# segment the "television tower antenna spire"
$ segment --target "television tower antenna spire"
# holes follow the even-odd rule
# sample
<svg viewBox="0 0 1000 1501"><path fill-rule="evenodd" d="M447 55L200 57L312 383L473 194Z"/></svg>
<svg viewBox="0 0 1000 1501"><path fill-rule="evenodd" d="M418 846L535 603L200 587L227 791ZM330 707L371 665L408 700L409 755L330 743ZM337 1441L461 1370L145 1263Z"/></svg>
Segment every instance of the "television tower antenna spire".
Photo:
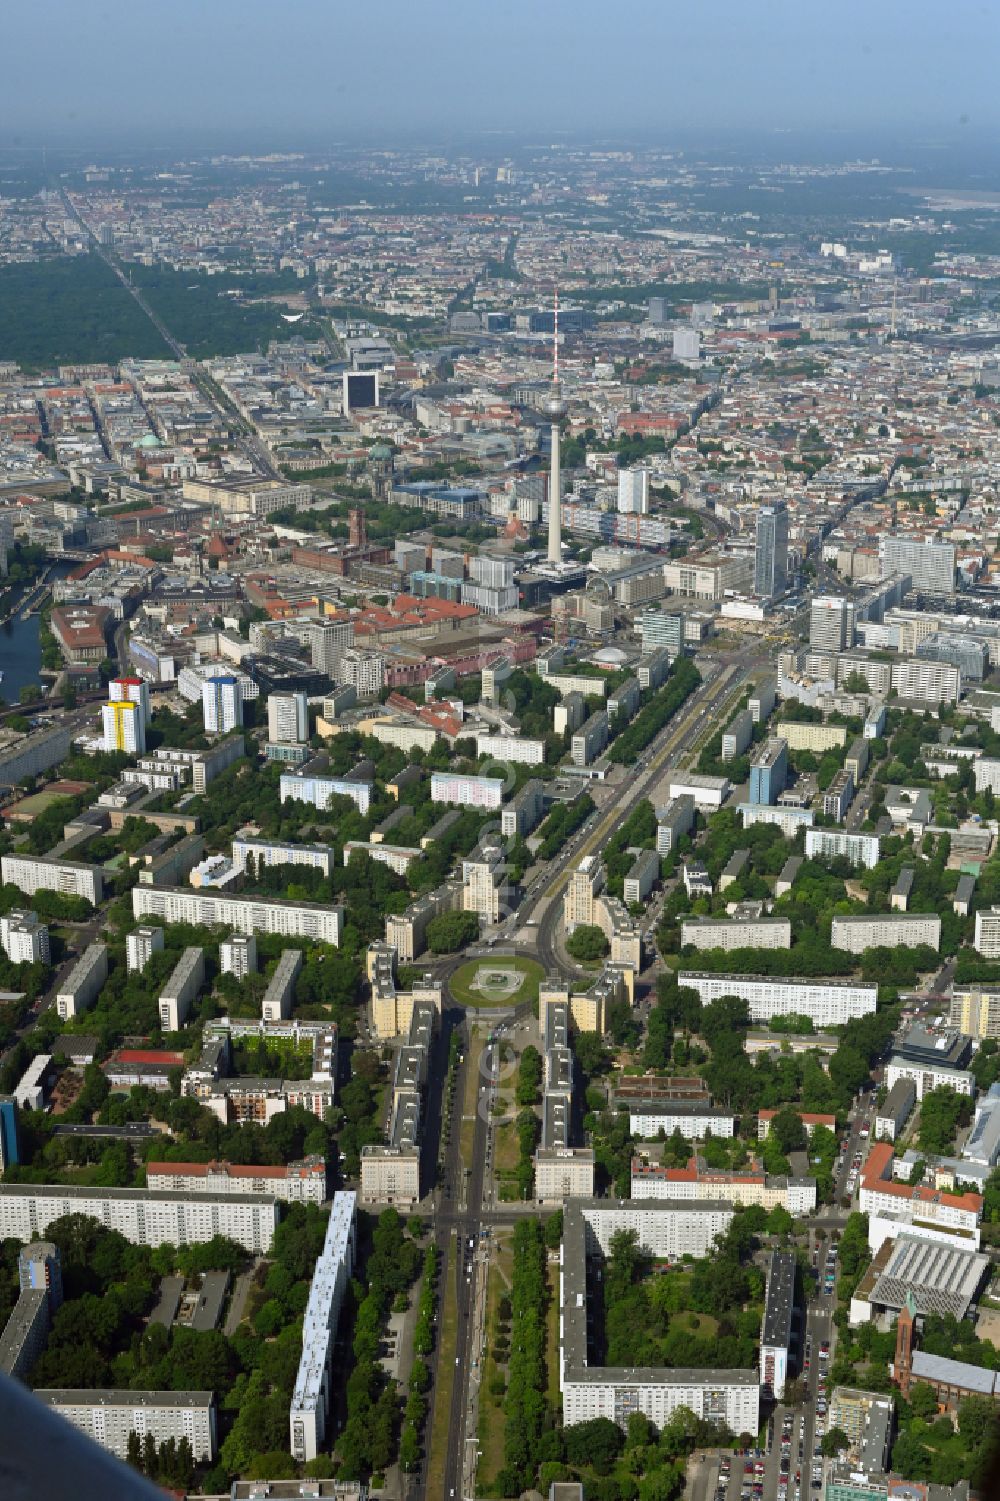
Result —
<svg viewBox="0 0 1000 1501"><path fill-rule="evenodd" d="M560 423L566 411L566 404L563 399L559 379L559 328L558 287L554 291L553 375L550 398L545 402L545 411L551 422L551 464L548 507L548 535L547 560L550 565L558 565L562 563L561 542L561 476L560 453Z"/></svg>

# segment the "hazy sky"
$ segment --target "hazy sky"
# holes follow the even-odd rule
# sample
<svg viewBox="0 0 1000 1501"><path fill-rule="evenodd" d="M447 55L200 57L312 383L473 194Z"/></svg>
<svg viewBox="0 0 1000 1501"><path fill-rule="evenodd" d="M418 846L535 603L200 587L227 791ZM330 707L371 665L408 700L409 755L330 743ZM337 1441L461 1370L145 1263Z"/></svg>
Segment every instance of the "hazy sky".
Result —
<svg viewBox="0 0 1000 1501"><path fill-rule="evenodd" d="M446 131L451 138L499 129L544 139L562 128L578 135L811 128L882 132L988 131L1000 123L996 76L1000 44L1000 5L994 0L739 0L369 0L0 0L0 36L5 60L0 98L0 146L37 140L142 142L244 135L258 141L418 138Z"/></svg>

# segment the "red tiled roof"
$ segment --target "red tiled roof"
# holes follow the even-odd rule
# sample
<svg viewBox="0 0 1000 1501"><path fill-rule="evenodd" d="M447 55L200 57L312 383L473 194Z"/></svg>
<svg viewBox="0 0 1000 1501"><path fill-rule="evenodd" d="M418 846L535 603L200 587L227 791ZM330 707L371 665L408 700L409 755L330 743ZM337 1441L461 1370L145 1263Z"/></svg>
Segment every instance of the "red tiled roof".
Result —
<svg viewBox="0 0 1000 1501"><path fill-rule="evenodd" d="M170 1066L182 1066L184 1062L184 1054L165 1050L129 1050L123 1049L112 1055L107 1066L124 1065L156 1064Z"/></svg>
<svg viewBox="0 0 1000 1501"><path fill-rule="evenodd" d="M893 1181L891 1177L894 1153L891 1143L877 1143L871 1150L862 1171L861 1186L865 1189L886 1194L910 1202L931 1204L943 1203L956 1209L980 1214L983 1207L983 1197L974 1193L950 1194L922 1185L914 1186Z"/></svg>

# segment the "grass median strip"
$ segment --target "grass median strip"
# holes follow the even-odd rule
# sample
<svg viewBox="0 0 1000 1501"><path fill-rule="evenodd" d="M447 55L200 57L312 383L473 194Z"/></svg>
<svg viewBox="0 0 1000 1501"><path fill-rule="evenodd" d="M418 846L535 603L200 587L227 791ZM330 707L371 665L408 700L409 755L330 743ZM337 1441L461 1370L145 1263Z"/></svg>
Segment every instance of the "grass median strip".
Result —
<svg viewBox="0 0 1000 1501"><path fill-rule="evenodd" d="M427 1472L427 1495L443 1497L449 1438L457 1341L457 1268L458 1258L455 1244L453 1239L448 1248L448 1265L443 1284L444 1288L439 1325L439 1349L430 1445Z"/></svg>

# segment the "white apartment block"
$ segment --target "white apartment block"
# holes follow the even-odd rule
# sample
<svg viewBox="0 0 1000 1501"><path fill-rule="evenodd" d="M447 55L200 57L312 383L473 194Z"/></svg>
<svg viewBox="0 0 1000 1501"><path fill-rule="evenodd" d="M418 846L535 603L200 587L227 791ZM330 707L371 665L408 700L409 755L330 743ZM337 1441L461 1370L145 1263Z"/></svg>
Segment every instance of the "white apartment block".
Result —
<svg viewBox="0 0 1000 1501"><path fill-rule="evenodd" d="M922 1101L928 1091L938 1088L949 1088L960 1094L972 1097L976 1091L974 1077L969 1071L954 1068L944 1064L925 1064L892 1055L886 1069L885 1082L889 1090L900 1079L909 1079L915 1084L918 1101Z"/></svg>
<svg viewBox="0 0 1000 1501"><path fill-rule="evenodd" d="M747 1000L752 1022L766 1022L773 1016L808 1015L818 1029L843 1024L855 1018L870 1014L876 1010L877 986L846 981L819 981L698 972L682 972L677 976L679 984L696 990L704 1005L725 995Z"/></svg>
<svg viewBox="0 0 1000 1501"><path fill-rule="evenodd" d="M20 855L5 855L0 858L0 882L17 886L28 895L40 890L49 890L68 895L79 896L96 907L103 899L103 876L99 867L43 857Z"/></svg>
<svg viewBox="0 0 1000 1501"><path fill-rule="evenodd" d="M546 802L544 782L533 779L524 784L501 813L501 833L504 838L523 837L532 831L542 818Z"/></svg>
<svg viewBox="0 0 1000 1501"><path fill-rule="evenodd" d="M682 794L677 796L672 796L662 808L656 810L657 826L656 852L661 856L669 855L674 849L679 838L689 833L693 825L696 811L694 798L689 794Z"/></svg>
<svg viewBox="0 0 1000 1501"><path fill-rule="evenodd" d="M543 740L520 736L489 733L475 735L478 757L488 756L496 760L524 764L539 765L543 763L545 758L545 745Z"/></svg>
<svg viewBox="0 0 1000 1501"><path fill-rule="evenodd" d="M419 847L399 846L385 843L358 840L345 842L342 860L345 866L349 864L352 856L356 853L365 855L373 861L384 865L399 875L405 876L414 861L423 858L424 852Z"/></svg>
<svg viewBox="0 0 1000 1501"><path fill-rule="evenodd" d="M950 664L930 660L913 659L892 664L891 685L902 699L934 707L943 702L951 704L957 703L961 695L961 676L959 668Z"/></svg>
<svg viewBox="0 0 1000 1501"><path fill-rule="evenodd" d="M736 1117L724 1111L684 1111L677 1107L666 1106L658 1110L636 1106L629 1111L630 1132L633 1137L650 1140L656 1138L662 1129L668 1138L677 1130L689 1141L702 1141L709 1132L714 1137L731 1138L735 1135Z"/></svg>
<svg viewBox="0 0 1000 1501"><path fill-rule="evenodd" d="M193 891L181 888L137 886L132 891L133 913L136 918L156 917L165 922L180 922L199 926L228 927L245 934L260 932L276 934L286 937L304 938L339 946L344 928L344 909L340 907L209 893L203 890Z"/></svg>
<svg viewBox="0 0 1000 1501"><path fill-rule="evenodd" d="M267 699L268 731L268 741L281 744L301 744L309 739L308 701L305 692L296 691L288 693L271 693Z"/></svg>
<svg viewBox="0 0 1000 1501"><path fill-rule="evenodd" d="M315 1265L303 1322L302 1351L289 1411L290 1451L298 1462L303 1463L315 1458L324 1446L331 1403L332 1359L342 1304L353 1270L356 1247L356 1195L352 1192L338 1192L334 1198L322 1252Z"/></svg>
<svg viewBox="0 0 1000 1501"><path fill-rule="evenodd" d="M791 922L786 919L761 918L756 920L696 918L682 921L680 941L682 948L687 945L700 949L717 949L728 950L748 948L787 949L791 948Z"/></svg>
<svg viewBox="0 0 1000 1501"><path fill-rule="evenodd" d="M826 829L810 828L806 830L805 853L807 858L831 859L843 855L855 866L873 867L877 864L880 854L880 842L878 836L850 833L837 829Z"/></svg>
<svg viewBox="0 0 1000 1501"><path fill-rule="evenodd" d="M476 808L497 809L501 807L505 782L502 778L434 772L431 779L431 801Z"/></svg>
<svg viewBox="0 0 1000 1501"><path fill-rule="evenodd" d="M551 1147L539 1146L534 1155L534 1197L539 1203L560 1204L567 1198L584 1198L593 1196L595 1161L593 1150L569 1147Z"/></svg>
<svg viewBox="0 0 1000 1501"><path fill-rule="evenodd" d="M743 710L736 715L722 736L721 757L722 761L728 761L742 755L751 743L753 732L753 720L748 710Z"/></svg>
<svg viewBox="0 0 1000 1501"><path fill-rule="evenodd" d="M252 835L238 833L232 841L232 861L235 870L241 874L246 870L248 861L252 861L256 870L278 866L301 866L320 870L325 877L329 877L334 866L336 852L332 846L327 845L291 844Z"/></svg>
<svg viewBox="0 0 1000 1501"><path fill-rule="evenodd" d="M832 947L858 955L871 948L914 947L926 945L937 951L940 945L941 919L935 915L899 913L869 917L857 916L833 917L830 941Z"/></svg>
<svg viewBox="0 0 1000 1501"><path fill-rule="evenodd" d="M192 999L197 995L204 982L205 967L203 950L199 947L188 947L184 951L159 997L158 1006L161 1028L168 1032L177 1032L182 1026L188 1013Z"/></svg>
<svg viewBox="0 0 1000 1501"><path fill-rule="evenodd" d="M0 918L0 945L10 961L15 964L40 962L49 964L50 958L49 934L47 926L39 920L35 912L23 910L12 910Z"/></svg>
<svg viewBox="0 0 1000 1501"><path fill-rule="evenodd" d="M83 1214L122 1234L131 1243L152 1246L204 1243L217 1235L228 1236L254 1255L263 1255L270 1249L278 1216L276 1201L255 1196L167 1193L155 1194L143 1189L115 1189L0 1183L0 1239L14 1238L24 1243L43 1237L50 1223L67 1214Z"/></svg>
<svg viewBox="0 0 1000 1501"><path fill-rule="evenodd" d="M570 756L574 766L583 767L592 764L607 746L609 738L609 723L607 714L603 711L598 711L590 716L572 735Z"/></svg>
<svg viewBox="0 0 1000 1501"><path fill-rule="evenodd" d="M603 1415L625 1429L630 1413L640 1411L658 1426L663 1426L680 1406L705 1419L725 1425L733 1432L756 1432L759 1425L759 1381L757 1371L677 1370L599 1367L588 1364L587 1321L587 1258L600 1250L606 1255L616 1230L636 1230L640 1245L657 1257L675 1260L686 1253L698 1257L710 1254L716 1236L724 1232L732 1218L732 1207L719 1203L679 1204L662 1201L642 1204L624 1201L607 1208L604 1201L569 1199L564 1206L563 1237L560 1259L561 1330L560 1377L564 1422L571 1425Z"/></svg>
<svg viewBox="0 0 1000 1501"><path fill-rule="evenodd" d="M146 1391L122 1389L36 1389L36 1398L100 1446L123 1460L127 1458L129 1437L133 1432L142 1439L149 1434L159 1446L169 1440L175 1443L187 1438L196 1462L213 1462L217 1453L215 1397L213 1392Z"/></svg>
<svg viewBox="0 0 1000 1501"><path fill-rule="evenodd" d="M214 734L227 733L241 726L243 717L243 692L239 678L228 674L208 678L202 685L201 695L205 733Z"/></svg>
<svg viewBox="0 0 1000 1501"><path fill-rule="evenodd" d="M162 927L154 926L140 926L127 934L126 945L127 969L129 973L142 973L155 952L161 952L164 947L164 933Z"/></svg>
<svg viewBox="0 0 1000 1501"><path fill-rule="evenodd" d="M988 789L995 793L1000 792L1000 759L981 757L975 761L974 767L975 787L977 793Z"/></svg>
<svg viewBox="0 0 1000 1501"><path fill-rule="evenodd" d="M258 1195L289 1203L300 1202L322 1204L327 1197L327 1169L325 1160L319 1156L311 1156L284 1166L248 1166L217 1162L206 1163L149 1162L146 1171L147 1187L150 1192L174 1192L184 1194L210 1194L218 1197Z"/></svg>
<svg viewBox="0 0 1000 1501"><path fill-rule="evenodd" d="M257 949L256 938L252 935L237 934L223 941L220 945L220 973L231 974L237 979L241 979L247 975L257 971Z"/></svg>
<svg viewBox="0 0 1000 1501"><path fill-rule="evenodd" d="M644 902L652 891L660 876L660 858L654 850L644 850L639 853L624 879L623 888L624 902L629 906Z"/></svg>
<svg viewBox="0 0 1000 1501"><path fill-rule="evenodd" d="M96 943L89 946L60 985L56 997L57 1012L61 1020L71 1019L92 1005L107 978L108 972L107 948L104 944Z"/></svg>
<svg viewBox="0 0 1000 1501"><path fill-rule="evenodd" d="M303 966L302 950L296 949L286 949L282 953L262 999L262 1019L266 1022L274 1022L286 1019L291 1011L297 977Z"/></svg>
<svg viewBox="0 0 1000 1501"><path fill-rule="evenodd" d="M385 671L385 659L381 654L348 647L339 653L338 678L346 685L353 687L359 696L371 696L379 693L384 685Z"/></svg>
<svg viewBox="0 0 1000 1501"><path fill-rule="evenodd" d="M737 811L741 817L743 828L749 828L759 824L764 824L780 828L785 837L790 839L796 836L800 828L811 829L814 817L812 809L779 804L773 805L754 803L738 804Z"/></svg>
<svg viewBox="0 0 1000 1501"><path fill-rule="evenodd" d="M993 959L1000 958L1000 907L995 906L988 909L981 909L975 913L974 947L984 958Z"/></svg>
<svg viewBox="0 0 1000 1501"><path fill-rule="evenodd" d="M291 772L280 775L280 798L282 802L293 800L307 802L320 811L325 811L334 797L345 796L352 799L361 813L366 816L370 805L372 788L371 782L342 777L305 772Z"/></svg>
<svg viewBox="0 0 1000 1501"><path fill-rule="evenodd" d="M477 913L481 922L487 925L498 924L508 895L503 847L500 842L480 844L462 863L462 906L464 911Z"/></svg>

